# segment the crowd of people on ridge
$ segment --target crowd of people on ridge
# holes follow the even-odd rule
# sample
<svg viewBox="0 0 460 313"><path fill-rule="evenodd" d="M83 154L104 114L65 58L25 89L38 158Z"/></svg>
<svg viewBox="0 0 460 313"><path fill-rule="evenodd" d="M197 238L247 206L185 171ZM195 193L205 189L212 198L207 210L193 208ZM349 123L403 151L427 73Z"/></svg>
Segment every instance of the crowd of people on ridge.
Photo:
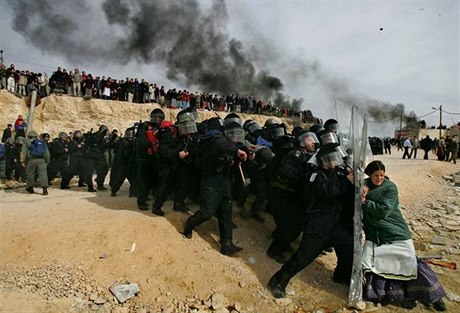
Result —
<svg viewBox="0 0 460 313"><path fill-rule="evenodd" d="M0 89L4 89L21 96L28 96L30 92L29 85L35 85L40 97L45 97L51 94L65 94L71 96L79 96L87 98L95 98L109 100L123 101L135 103L158 103L163 107L183 109L188 108L209 110L273 115L291 117L299 117L303 122L314 123L321 123L320 119L314 117L310 110L297 111L286 105L276 105L270 101L255 98L254 96L237 94L219 95L206 92L194 92L173 88L166 90L165 87L136 78L115 79L111 77L102 76L95 76L75 68L72 72L60 67L49 77L44 73L34 73L27 70L17 70L12 63L7 69L4 64L0 64Z"/></svg>

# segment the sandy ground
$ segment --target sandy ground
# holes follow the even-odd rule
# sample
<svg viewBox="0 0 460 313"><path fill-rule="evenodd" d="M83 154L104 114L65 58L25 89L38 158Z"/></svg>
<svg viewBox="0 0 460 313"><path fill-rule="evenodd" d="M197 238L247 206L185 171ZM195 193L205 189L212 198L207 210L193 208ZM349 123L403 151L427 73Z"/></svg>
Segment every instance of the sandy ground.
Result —
<svg viewBox="0 0 460 313"><path fill-rule="evenodd" d="M188 215L171 211L172 202L168 201L164 208L166 215L161 217L137 210L135 198L128 198L126 183L117 197L110 197L110 191L91 194L73 184L72 190L61 190L57 187L51 187L47 197L38 194L28 195L24 189L0 190L0 223L1 229L0 252L0 312L68 312L75 300L74 294L59 297L45 296L36 289L32 292L24 287L8 287L4 279L13 272L20 276L32 275L30 271L48 266L65 266L83 272L87 280L102 294L108 295L107 290L115 280L122 278L140 285L141 292L124 307L131 312L167 312L168 305L192 298L207 299L214 293L225 295L232 306L236 302L240 312L307 312L321 309L325 312L333 312L345 306L348 291L346 286L335 284L331 279L335 258L334 253L322 256L296 276L288 287L289 300L275 301L265 287L269 278L280 266L265 255L274 225L271 218L266 214L267 222L263 224L240 218L236 213L234 220L240 227L234 231L234 242L245 249L236 257L226 257L219 253L217 222L212 220L199 227L191 240L182 238L179 232ZM398 184L403 212L409 221L416 220L431 209L427 206L435 199L456 198L448 194L446 184L441 175L460 171L460 166L432 160L401 160L401 153L394 151L392 156L379 156L387 166L387 174ZM459 242L459 230L448 234L446 246L436 246L429 243L434 234L433 229L423 229L414 234L414 240L427 245L419 254L436 254L447 246L453 246ZM447 290L455 294L460 294L460 276L457 271L436 267L436 271ZM446 259L459 263L459 247L455 246ZM450 312L460 312L460 303L446 300ZM390 306L379 309L379 312L403 312L398 308ZM427 312L423 306L418 305L414 312ZM198 208L190 205L193 212Z"/></svg>

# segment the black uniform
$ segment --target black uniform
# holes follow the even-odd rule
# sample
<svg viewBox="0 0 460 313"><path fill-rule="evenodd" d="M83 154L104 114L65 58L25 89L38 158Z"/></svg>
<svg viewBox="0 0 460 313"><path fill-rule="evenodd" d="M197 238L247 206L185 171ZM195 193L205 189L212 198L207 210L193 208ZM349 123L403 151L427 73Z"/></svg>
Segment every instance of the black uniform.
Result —
<svg viewBox="0 0 460 313"><path fill-rule="evenodd" d="M194 201L199 193L200 174L194 163L195 159L195 152L197 145L199 135L194 133L194 134L180 136L178 142L179 151L186 151L190 154L184 159L178 159L174 180L174 205L173 210L178 211L184 211L188 210L184 203L187 196L192 197Z"/></svg>
<svg viewBox="0 0 460 313"><path fill-rule="evenodd" d="M334 171L327 171L321 168L316 168L307 175L305 211L306 209L306 218L304 223L302 240L298 249L282 267L270 280L269 287L275 297L285 297L285 288L292 277L316 259L326 247L334 247L338 259L337 266L334 273L334 281L349 282L351 276L351 272L353 256L353 241L352 234L346 231L342 226L340 222L342 206L342 202L347 193L353 193L352 185L345 179L340 176Z"/></svg>
<svg viewBox="0 0 460 313"><path fill-rule="evenodd" d="M211 218L217 213L220 236L221 250L223 254L230 255L242 250L233 245L232 236L232 206L231 187L230 170L233 158L236 154L238 149L235 145L231 144L217 131L212 130L200 139L198 146L198 153L196 162L199 169L201 169L201 181L200 185L201 197L200 209L186 221L183 234L188 238L191 238L193 229Z"/></svg>
<svg viewBox="0 0 460 313"><path fill-rule="evenodd" d="M80 187L84 187L85 179L85 155L86 147L85 143L84 138L74 138L69 144L68 146L70 154L70 158L69 160L71 176L78 175L79 179L78 186Z"/></svg>
<svg viewBox="0 0 460 313"><path fill-rule="evenodd" d="M296 149L289 152L282 160L279 165L275 170L275 175L272 180L270 198L273 216L276 226L272 235L273 241L267 251L267 254L279 262L283 263L287 260L283 258L283 254L290 249L290 245L302 232L305 220L305 210L303 197L305 185L305 177L307 169L307 163L312 154L303 153L300 149Z"/></svg>
<svg viewBox="0 0 460 313"><path fill-rule="evenodd" d="M158 132L158 128L153 124L149 122L140 123L136 136L136 170L137 204L140 209L147 210L147 200L149 192L154 189L157 181L158 143L152 142L148 137L148 133L150 133L156 137L156 133Z"/></svg>
<svg viewBox="0 0 460 313"><path fill-rule="evenodd" d="M158 166L158 184L155 193L155 200L153 204L152 212L160 216L164 215L162 208L163 204L168 198L172 191L174 175L177 164L179 160L179 152L181 151L177 134L177 129L171 125L171 126L160 128L157 134L159 147L158 160L157 164Z"/></svg>
<svg viewBox="0 0 460 313"><path fill-rule="evenodd" d="M69 183L72 176L69 165L69 152L68 143L63 141L59 139L57 139L52 142L51 147L51 161L47 167L47 171L48 181L51 182L56 176L58 172L61 174L62 179L60 185L61 189L66 189L70 188Z"/></svg>
<svg viewBox="0 0 460 313"><path fill-rule="evenodd" d="M96 191L94 188L92 179L94 171L96 171L97 176L96 180L97 186L99 190L105 190L103 183L108 172L108 165L104 157L103 153L107 146L107 142L105 139L105 133L97 131L99 132L89 134L86 140L85 167L85 180L88 187L88 191L92 192Z"/></svg>
<svg viewBox="0 0 460 313"><path fill-rule="evenodd" d="M112 196L115 196L125 180L127 178L130 184L129 195L132 196L134 195L136 189L135 180L135 145L135 139L122 138L117 142L117 146L114 150L114 156L110 176L110 184Z"/></svg>
<svg viewBox="0 0 460 313"><path fill-rule="evenodd" d="M7 179L11 179L12 178L12 174L15 169L15 164L20 162L19 161L19 156L22 146L22 145L13 144L9 143L5 143L5 175ZM23 171L24 173L25 175L25 171ZM18 146L18 148L15 147Z"/></svg>

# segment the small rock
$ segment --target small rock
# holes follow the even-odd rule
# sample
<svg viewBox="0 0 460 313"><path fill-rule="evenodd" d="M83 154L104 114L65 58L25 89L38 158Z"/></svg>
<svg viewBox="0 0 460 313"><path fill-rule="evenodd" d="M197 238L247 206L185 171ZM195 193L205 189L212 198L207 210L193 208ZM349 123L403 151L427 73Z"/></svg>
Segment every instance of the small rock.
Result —
<svg viewBox="0 0 460 313"><path fill-rule="evenodd" d="M98 297L98 294L96 293L91 293L89 297L90 302L91 301L95 301Z"/></svg>
<svg viewBox="0 0 460 313"><path fill-rule="evenodd" d="M99 308L100 307L96 304L92 304L90 307L91 310L93 311L97 311Z"/></svg>
<svg viewBox="0 0 460 313"><path fill-rule="evenodd" d="M213 309L213 310L217 310L221 308L225 308L226 307L228 302L227 298L223 295L219 293L214 293L211 297L211 305Z"/></svg>
<svg viewBox="0 0 460 313"><path fill-rule="evenodd" d="M74 293L75 297L76 297L83 300L85 297L86 296L82 293L80 292L76 292Z"/></svg>
<svg viewBox="0 0 460 313"><path fill-rule="evenodd" d="M256 264L256 259L252 257L249 257L248 260L249 263L253 265Z"/></svg>
<svg viewBox="0 0 460 313"><path fill-rule="evenodd" d="M216 310L212 311L215 313L230 313L230 312L227 308L223 307L221 308L220 308Z"/></svg>
<svg viewBox="0 0 460 313"><path fill-rule="evenodd" d="M99 259L103 259L107 258L107 254L105 253L101 253L103 254L99 255Z"/></svg>
<svg viewBox="0 0 460 313"><path fill-rule="evenodd" d="M441 245L446 245L446 241L444 237L439 236L435 236L431 241L432 244Z"/></svg>
<svg viewBox="0 0 460 313"><path fill-rule="evenodd" d="M427 174L428 177L433 178L433 175L429 174Z"/></svg>
<svg viewBox="0 0 460 313"><path fill-rule="evenodd" d="M292 300L288 298L274 298L274 301L277 305L285 307L286 306L287 306L292 303ZM324 313L324 311L321 311L321 313Z"/></svg>
<svg viewBox="0 0 460 313"><path fill-rule="evenodd" d="M101 305L105 303L106 303L106 299L105 299L101 297L97 297L94 301L95 304Z"/></svg>
<svg viewBox="0 0 460 313"><path fill-rule="evenodd" d="M244 281L240 281L239 284L239 285L241 288L245 288L246 287L246 283Z"/></svg>

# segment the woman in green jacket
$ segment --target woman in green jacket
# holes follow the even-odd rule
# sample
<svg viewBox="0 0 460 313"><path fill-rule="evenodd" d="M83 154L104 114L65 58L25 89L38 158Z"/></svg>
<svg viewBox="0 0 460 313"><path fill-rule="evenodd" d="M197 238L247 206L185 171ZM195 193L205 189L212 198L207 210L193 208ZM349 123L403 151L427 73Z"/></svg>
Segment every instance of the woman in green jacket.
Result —
<svg viewBox="0 0 460 313"><path fill-rule="evenodd" d="M363 223L366 240L363 249L363 268L365 275L365 284L363 290L363 295L366 300L395 305L410 309L416 307L416 300L427 306L432 305L438 311L446 311L446 306L442 299L445 295L445 291L440 284L435 274L428 265L421 260L416 258L415 250L409 229L400 211L397 186L385 176L385 165L380 161L373 161L366 167L365 172L369 177L365 182L362 193Z"/></svg>

